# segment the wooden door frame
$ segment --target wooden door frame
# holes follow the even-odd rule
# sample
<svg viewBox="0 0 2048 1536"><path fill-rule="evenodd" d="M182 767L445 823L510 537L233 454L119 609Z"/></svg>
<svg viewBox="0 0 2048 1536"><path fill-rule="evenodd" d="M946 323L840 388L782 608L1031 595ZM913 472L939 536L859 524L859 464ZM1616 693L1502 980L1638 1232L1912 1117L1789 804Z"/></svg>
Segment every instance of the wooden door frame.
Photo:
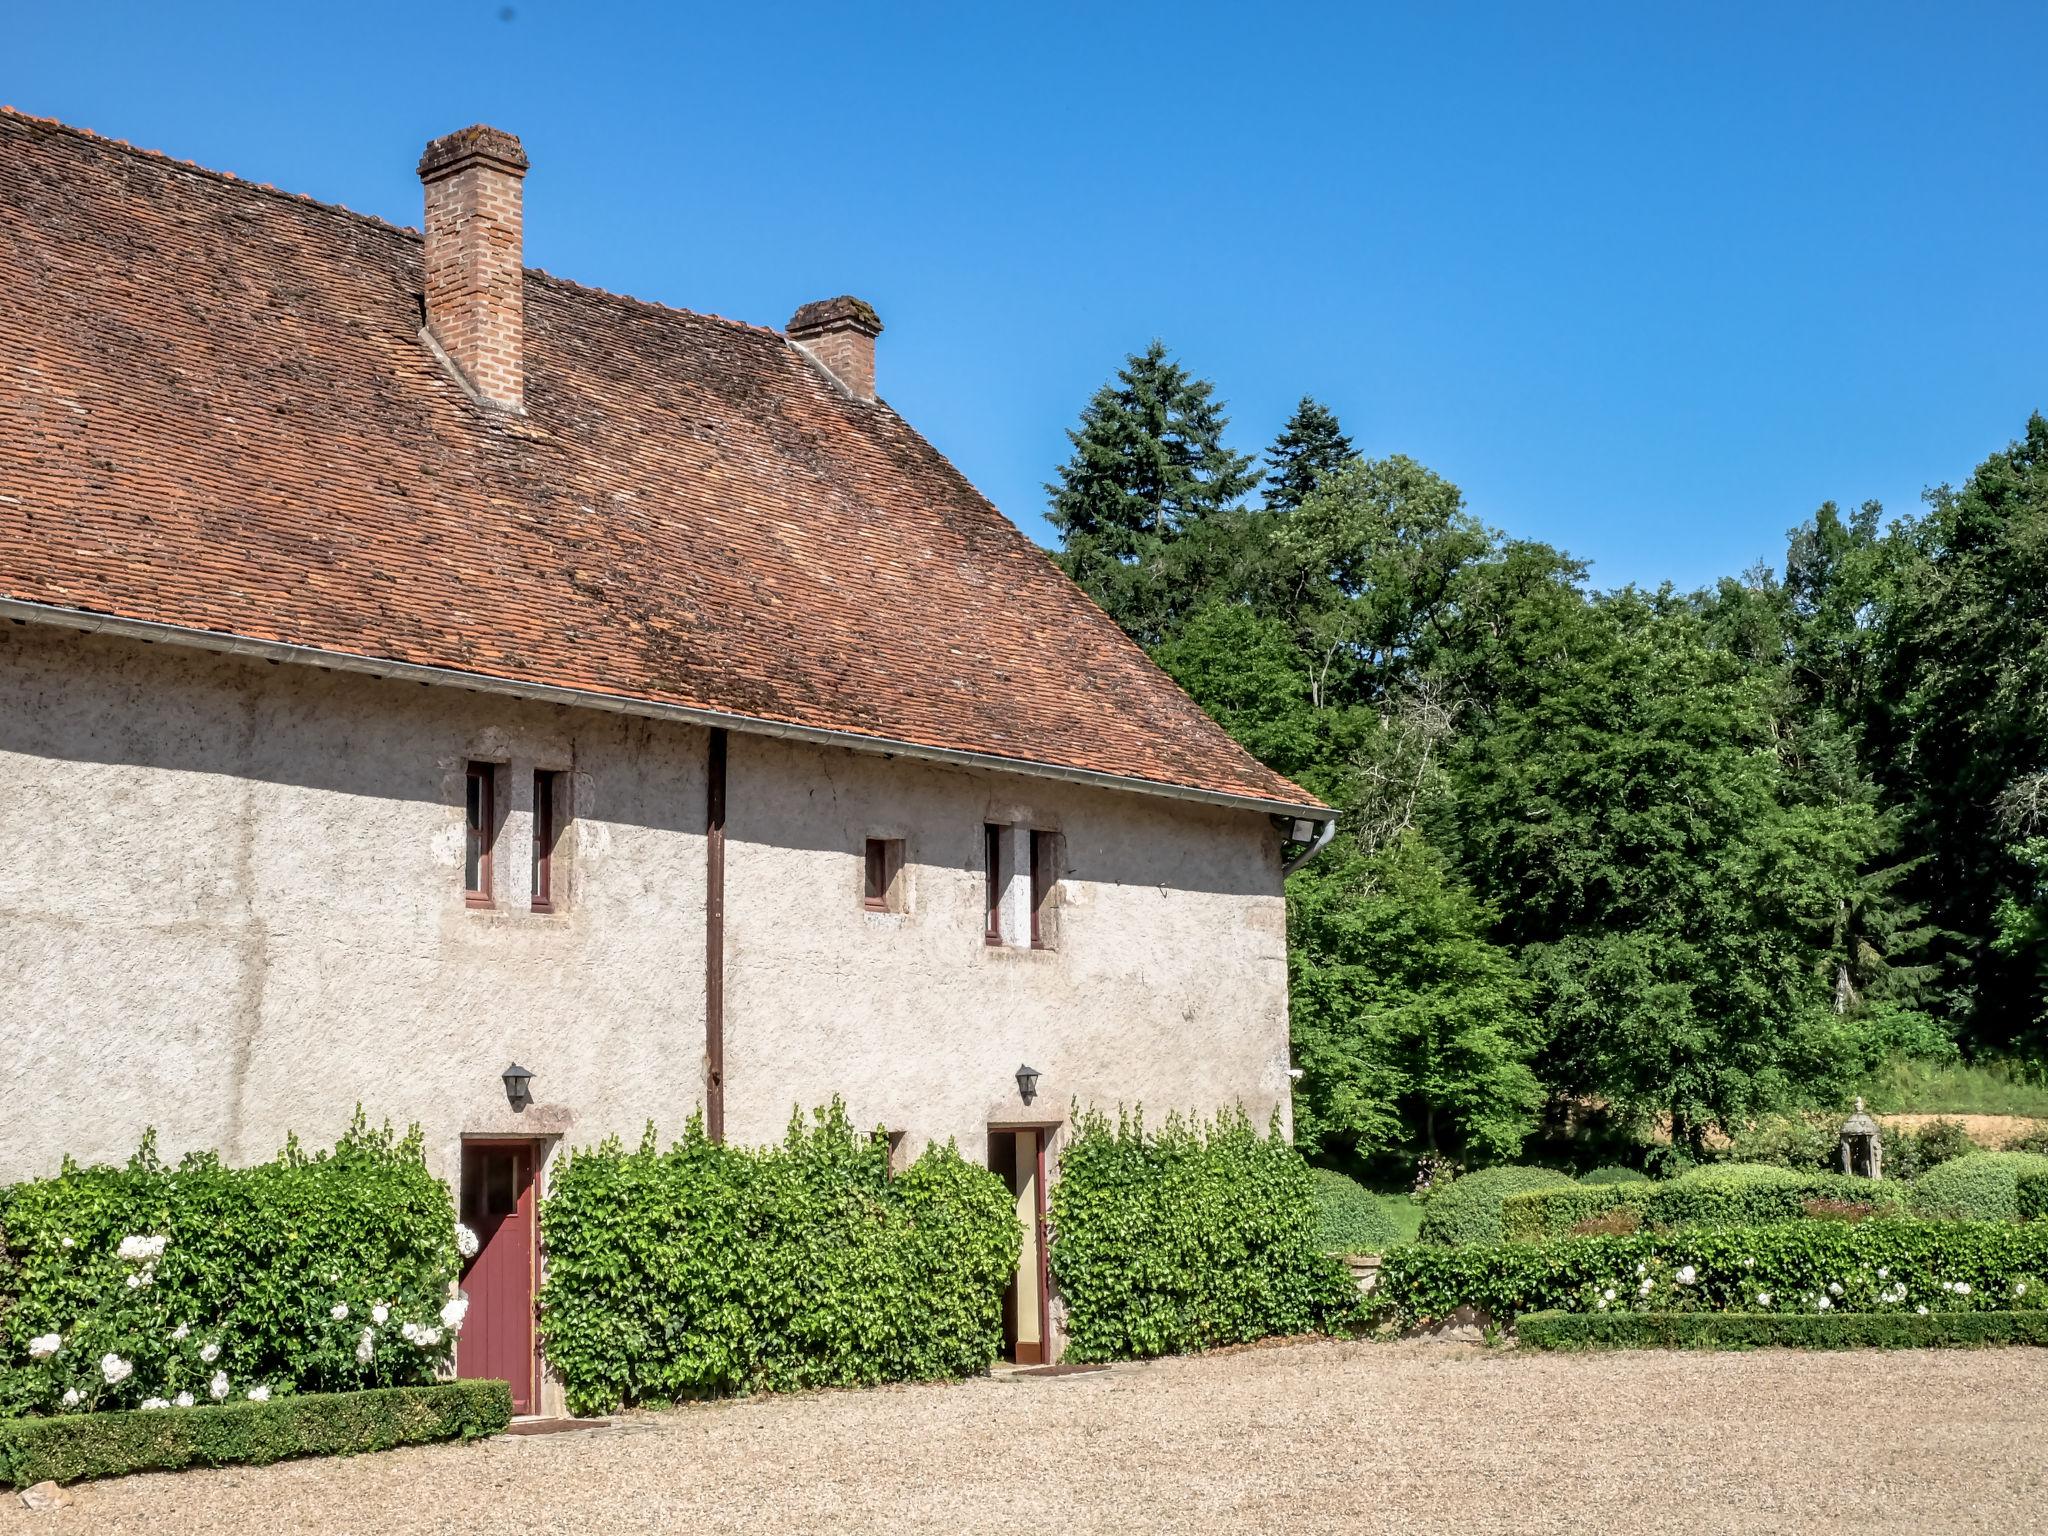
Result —
<svg viewBox="0 0 2048 1536"><path fill-rule="evenodd" d="M1036 1165L1034 1185L1034 1217L1036 1241L1040 1360L1034 1362L1018 1360L1017 1364L1050 1364L1053 1352L1050 1319L1049 1244L1047 1238L1048 1190L1047 1181L1049 1141L1061 1122L991 1123L986 1128L989 1134L1016 1135L1034 1133L1036 1146Z"/></svg>
<svg viewBox="0 0 2048 1536"><path fill-rule="evenodd" d="M530 1157L529 1187L532 1203L532 1215L528 1224L527 1265L527 1299L531 1348L527 1365L529 1373L527 1399L529 1415L540 1415L543 1378L540 1329L538 1324L539 1260L539 1215L542 1190L542 1173L547 1142L542 1138L482 1134L460 1138L466 1174L467 1152L471 1149L524 1149Z"/></svg>

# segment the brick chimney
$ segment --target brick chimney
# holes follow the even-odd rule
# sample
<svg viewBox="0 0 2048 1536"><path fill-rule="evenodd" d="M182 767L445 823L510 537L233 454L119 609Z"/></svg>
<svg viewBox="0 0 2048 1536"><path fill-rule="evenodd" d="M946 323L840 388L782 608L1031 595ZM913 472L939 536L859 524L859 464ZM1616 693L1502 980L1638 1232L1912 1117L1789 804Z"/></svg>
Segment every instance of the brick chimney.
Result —
<svg viewBox="0 0 2048 1536"><path fill-rule="evenodd" d="M510 411L523 411L522 184L529 163L516 136L479 124L432 141L417 166L425 191L424 281L426 317L432 336L479 397Z"/></svg>
<svg viewBox="0 0 2048 1536"><path fill-rule="evenodd" d="M811 356L857 400L871 402L876 398L875 375L875 339L883 328L873 307L850 295L805 304L794 313L786 328L787 338Z"/></svg>

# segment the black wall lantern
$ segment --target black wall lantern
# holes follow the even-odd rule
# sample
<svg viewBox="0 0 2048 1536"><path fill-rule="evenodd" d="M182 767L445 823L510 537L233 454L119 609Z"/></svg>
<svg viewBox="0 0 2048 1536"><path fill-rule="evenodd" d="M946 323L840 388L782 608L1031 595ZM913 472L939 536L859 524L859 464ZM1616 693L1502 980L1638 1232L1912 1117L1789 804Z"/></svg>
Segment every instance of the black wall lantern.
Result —
<svg viewBox="0 0 2048 1536"><path fill-rule="evenodd" d="M1017 1070L1016 1078L1021 1098L1026 1105L1030 1104L1036 1096L1040 1073L1026 1064Z"/></svg>
<svg viewBox="0 0 2048 1536"><path fill-rule="evenodd" d="M505 1069L502 1078L509 1103L514 1110L523 1109L530 1100L531 1072L514 1062Z"/></svg>

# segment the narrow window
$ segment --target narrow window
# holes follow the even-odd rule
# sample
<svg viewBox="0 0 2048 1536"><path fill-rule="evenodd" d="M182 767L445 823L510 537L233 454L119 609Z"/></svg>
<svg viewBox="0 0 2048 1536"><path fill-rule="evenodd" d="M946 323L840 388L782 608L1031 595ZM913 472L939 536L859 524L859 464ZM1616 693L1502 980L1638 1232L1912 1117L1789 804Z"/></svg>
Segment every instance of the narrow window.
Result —
<svg viewBox="0 0 2048 1536"><path fill-rule="evenodd" d="M555 850L560 828L560 773L552 770L537 770L534 775L531 905L533 911L546 913L555 911Z"/></svg>
<svg viewBox="0 0 2048 1536"><path fill-rule="evenodd" d="M903 894L904 843L899 839L870 838L865 843L864 908L876 912L901 912L906 909Z"/></svg>
<svg viewBox="0 0 2048 1536"><path fill-rule="evenodd" d="M492 859L494 766L488 763L470 762L466 773L466 825L464 879L465 902L472 907L492 906Z"/></svg>
<svg viewBox="0 0 2048 1536"><path fill-rule="evenodd" d="M1030 833L1030 870L1031 886L1030 941L1033 948L1043 949L1051 947L1053 939L1052 899L1059 873L1058 836L1054 832L1035 830Z"/></svg>
<svg viewBox="0 0 2048 1536"><path fill-rule="evenodd" d="M989 823L985 828L985 857L986 879L985 910L985 942L990 945L1001 945L1003 941L1001 910L1003 884L1002 851L1005 827Z"/></svg>

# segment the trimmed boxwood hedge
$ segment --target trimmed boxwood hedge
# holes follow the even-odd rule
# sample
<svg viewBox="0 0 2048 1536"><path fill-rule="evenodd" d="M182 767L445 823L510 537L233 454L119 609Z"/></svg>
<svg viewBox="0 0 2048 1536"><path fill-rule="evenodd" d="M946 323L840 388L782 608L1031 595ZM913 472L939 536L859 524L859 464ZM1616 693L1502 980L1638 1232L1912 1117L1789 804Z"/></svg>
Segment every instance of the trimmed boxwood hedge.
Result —
<svg viewBox="0 0 2048 1536"><path fill-rule="evenodd" d="M475 1380L344 1393L291 1395L260 1403L243 1401L185 1409L125 1410L0 1422L0 1485L19 1487L193 1467L267 1463L298 1456L349 1454L437 1441L476 1438L504 1431L513 1414L509 1388L504 1381Z"/></svg>
<svg viewBox="0 0 2048 1536"><path fill-rule="evenodd" d="M2048 1301L2048 1221L2019 1224L1883 1219L1852 1223L1803 1220L1753 1228L1693 1228L1455 1248L1408 1245L1385 1255L1373 1298L1381 1320L1401 1324L1438 1320L1469 1304L1503 1321L1542 1310L1837 1312L1875 1311L2031 1309Z"/></svg>
<svg viewBox="0 0 2048 1536"><path fill-rule="evenodd" d="M1356 1181L1335 1170L1314 1167L1311 1171L1320 1245L1325 1252L1346 1255L1377 1255L1399 1240L1399 1233L1394 1220L1380 1199Z"/></svg>
<svg viewBox="0 0 2048 1536"><path fill-rule="evenodd" d="M1751 1226L1803 1218L1808 1202L1819 1200L1880 1207L1880 1213L1900 1214L1905 1197L1903 1186L1844 1175L1803 1173L1768 1165L1731 1164L1695 1169L1670 1182L1544 1188L1511 1195L1501 1203L1501 1224L1505 1240L1526 1241L1566 1235L1576 1223L1620 1206L1633 1210L1646 1227Z"/></svg>
<svg viewBox="0 0 2048 1536"><path fill-rule="evenodd" d="M1422 1243L1454 1246L1502 1242L1502 1204L1508 1197L1528 1191L1551 1188L1577 1188L1570 1175L1542 1168L1505 1164L1466 1174L1431 1192L1426 1203L1419 1238Z"/></svg>
<svg viewBox="0 0 2048 1536"><path fill-rule="evenodd" d="M1932 1169L1912 1186L1912 1201L1915 1212L1929 1217L1978 1220L2011 1220L2022 1215L2017 1190L2021 1177L2048 1174L2048 1156L2013 1152L1977 1152L1948 1161Z"/></svg>
<svg viewBox="0 0 2048 1536"><path fill-rule="evenodd" d="M1951 1347L2013 1344L2048 1345L2048 1312L1985 1311L1981 1312L1772 1314L1768 1313L1574 1313L1547 1310L1522 1317L1515 1336L1525 1346L1545 1350L1568 1350L1603 1347L1733 1349L1780 1346L1822 1349Z"/></svg>

